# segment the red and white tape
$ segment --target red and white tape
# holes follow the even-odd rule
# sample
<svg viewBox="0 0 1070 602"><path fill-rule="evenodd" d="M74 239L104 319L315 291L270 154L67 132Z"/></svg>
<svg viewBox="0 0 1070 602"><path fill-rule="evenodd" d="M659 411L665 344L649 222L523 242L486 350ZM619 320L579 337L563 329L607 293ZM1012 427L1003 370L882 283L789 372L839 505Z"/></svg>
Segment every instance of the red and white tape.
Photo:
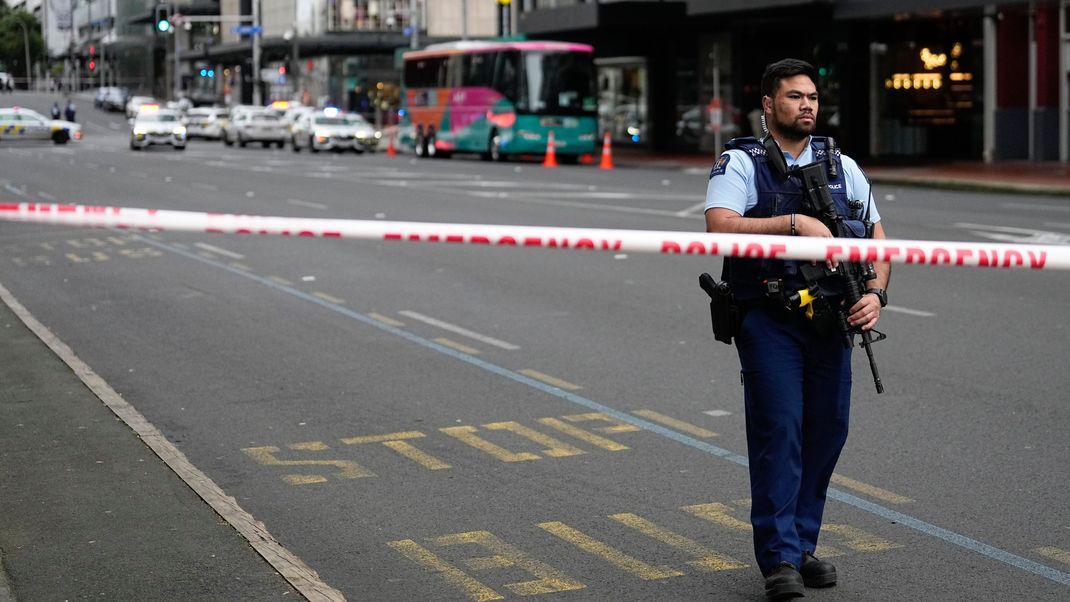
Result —
<svg viewBox="0 0 1070 602"><path fill-rule="evenodd" d="M894 263L1055 270L1070 270L1070 246L968 242L863 239L856 240L803 237L740 235L661 231L407 222L259 216L117 207L28 203L0 204L0 219L84 227L103 227L204 232L432 242L500 246L612 251L622 253L647 253L806 260L887 261Z"/></svg>

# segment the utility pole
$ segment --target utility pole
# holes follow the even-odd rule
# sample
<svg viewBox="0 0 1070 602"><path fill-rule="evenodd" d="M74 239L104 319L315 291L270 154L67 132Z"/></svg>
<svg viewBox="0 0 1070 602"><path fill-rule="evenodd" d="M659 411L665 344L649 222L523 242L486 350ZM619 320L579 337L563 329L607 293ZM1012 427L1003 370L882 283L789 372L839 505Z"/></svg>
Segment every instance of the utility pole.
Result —
<svg viewBox="0 0 1070 602"><path fill-rule="evenodd" d="M254 26L252 42L253 100L253 104L257 106L262 105L260 74L261 49L260 46L260 0L253 0L252 5L253 26Z"/></svg>
<svg viewBox="0 0 1070 602"><path fill-rule="evenodd" d="M468 40L468 23L467 4L467 0L461 0L461 36L462 40Z"/></svg>
<svg viewBox="0 0 1070 602"><path fill-rule="evenodd" d="M29 39L28 34L28 30L25 24L20 20L16 19L15 21L19 24L23 31L26 64L25 65L26 81L27 91L32 90L32 75L30 61Z"/></svg>
<svg viewBox="0 0 1070 602"><path fill-rule="evenodd" d="M411 30L411 34L410 38L411 48L415 49L419 48L419 15L418 0L409 0L409 10L410 16L409 23Z"/></svg>

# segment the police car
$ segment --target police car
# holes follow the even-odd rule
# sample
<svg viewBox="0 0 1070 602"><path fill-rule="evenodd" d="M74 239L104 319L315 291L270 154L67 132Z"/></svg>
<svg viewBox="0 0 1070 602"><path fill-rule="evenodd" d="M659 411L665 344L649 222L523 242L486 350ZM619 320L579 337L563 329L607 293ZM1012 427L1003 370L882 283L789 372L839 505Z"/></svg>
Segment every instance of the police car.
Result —
<svg viewBox="0 0 1070 602"><path fill-rule="evenodd" d="M170 145L176 150L182 150L186 149L187 135L186 129L182 123L179 115L175 110L161 109L159 105L151 104L142 107L131 121L130 148L134 150L140 150L151 145Z"/></svg>
<svg viewBox="0 0 1070 602"><path fill-rule="evenodd" d="M80 140L82 136L81 127L76 123L68 121L51 119L32 110L19 107L0 108L0 142L5 142L17 140L51 140L56 144L64 144L71 140Z"/></svg>

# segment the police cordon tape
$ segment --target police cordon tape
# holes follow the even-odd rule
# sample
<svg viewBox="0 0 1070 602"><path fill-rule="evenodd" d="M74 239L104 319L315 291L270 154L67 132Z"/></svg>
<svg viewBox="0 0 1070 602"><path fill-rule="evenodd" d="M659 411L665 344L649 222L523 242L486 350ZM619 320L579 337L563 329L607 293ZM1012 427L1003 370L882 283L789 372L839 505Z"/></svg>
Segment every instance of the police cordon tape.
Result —
<svg viewBox="0 0 1070 602"><path fill-rule="evenodd" d="M1070 246L880 239L831 239L827 238L561 227L436 223L263 216L135 208L21 202L0 204L0 219L71 226L312 237L452 243L460 244L688 255L713 255L772 259L866 261L888 261L892 263L1048 270L1070 270Z"/></svg>

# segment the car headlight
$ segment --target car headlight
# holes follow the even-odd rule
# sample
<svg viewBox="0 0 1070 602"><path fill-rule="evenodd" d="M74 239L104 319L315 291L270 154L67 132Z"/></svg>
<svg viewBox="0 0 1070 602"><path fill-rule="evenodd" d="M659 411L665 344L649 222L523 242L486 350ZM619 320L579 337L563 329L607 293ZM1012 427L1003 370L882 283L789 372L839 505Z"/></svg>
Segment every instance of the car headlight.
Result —
<svg viewBox="0 0 1070 602"><path fill-rule="evenodd" d="M324 139L328 139L330 136L330 132L326 131L316 131L315 135L316 135L317 138Z"/></svg>
<svg viewBox="0 0 1070 602"><path fill-rule="evenodd" d="M173 129L173 134L177 136L181 137L185 136L187 132L186 128L181 126L178 126Z"/></svg>
<svg viewBox="0 0 1070 602"><path fill-rule="evenodd" d="M146 128L142 127L136 127L133 131L135 135L140 136L144 136L148 134L148 130Z"/></svg>
<svg viewBox="0 0 1070 602"><path fill-rule="evenodd" d="M374 135L375 138L377 139L381 139L382 137L382 132L380 131L376 131Z"/></svg>

